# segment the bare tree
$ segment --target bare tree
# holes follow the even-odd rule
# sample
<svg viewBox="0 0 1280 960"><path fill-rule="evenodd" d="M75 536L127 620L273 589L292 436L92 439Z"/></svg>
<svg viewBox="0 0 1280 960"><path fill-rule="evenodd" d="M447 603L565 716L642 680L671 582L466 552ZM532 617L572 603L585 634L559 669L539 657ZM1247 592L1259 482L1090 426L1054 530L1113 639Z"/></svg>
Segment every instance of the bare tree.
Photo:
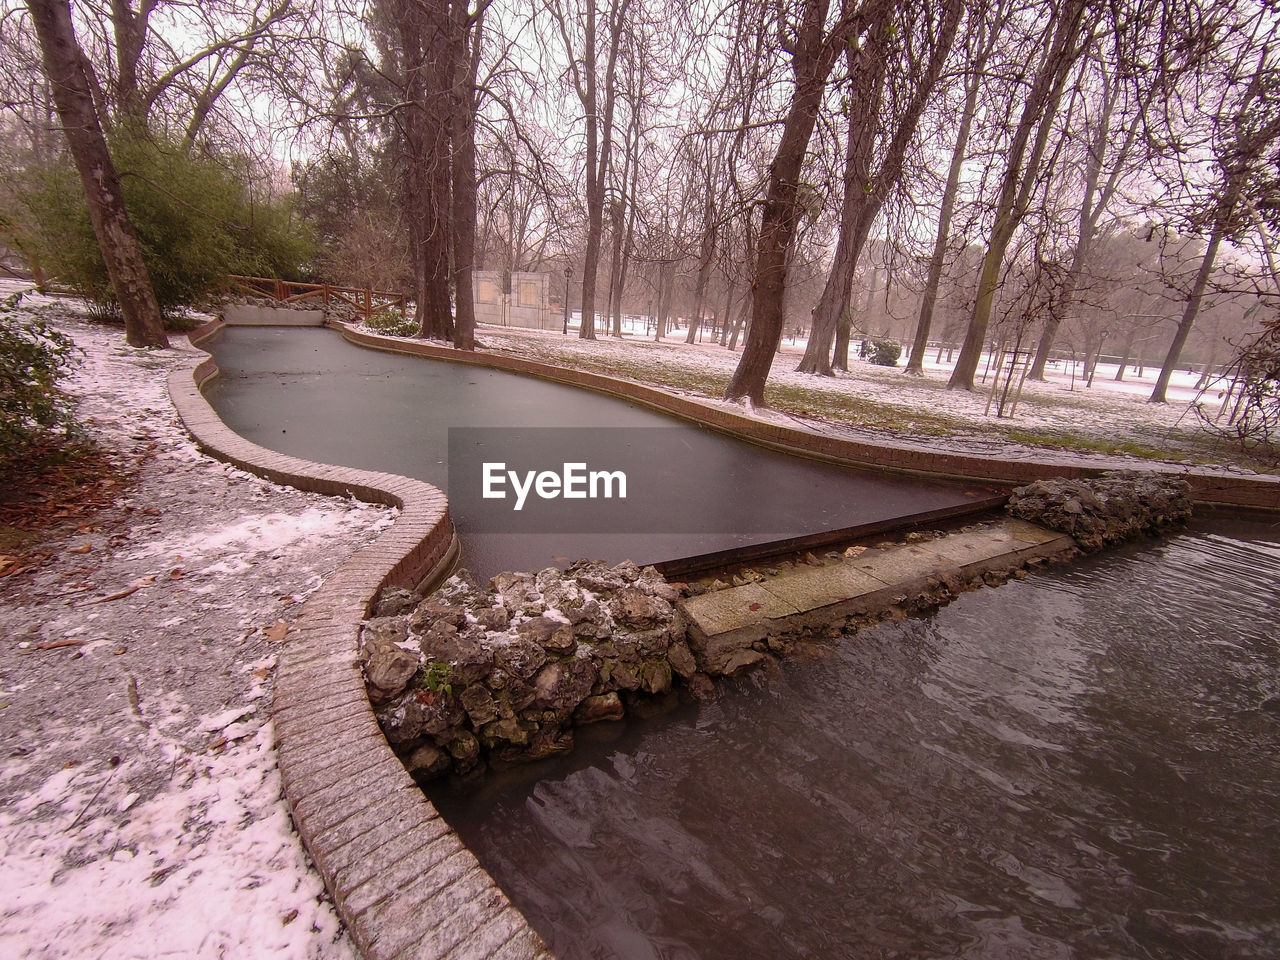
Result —
<svg viewBox="0 0 1280 960"><path fill-rule="evenodd" d="M1006 161L978 286L974 311L948 387L971 390L984 345L1006 252L1029 207L1067 80L1075 63L1091 41L1096 16L1086 17L1090 0L1059 0L1041 34L1042 51L1006 152Z"/></svg>
<svg viewBox="0 0 1280 960"><path fill-rule="evenodd" d="M979 8L971 12L970 21L968 61L964 78L964 98L946 179L940 203L937 233L921 298L921 304L913 344L905 370L908 374L923 375L923 360L930 334L951 235L951 226L982 84L987 66L1010 13L1011 6L1008 0L998 0L991 11Z"/></svg>
<svg viewBox="0 0 1280 960"><path fill-rule="evenodd" d="M1280 161L1280 24L1263 9L1245 5L1239 18L1203 19L1205 32L1187 39L1215 51L1214 61L1193 107L1176 94L1167 115L1177 119L1191 106L1194 120L1204 118L1197 152L1211 156L1211 190L1191 208L1190 229L1207 233L1206 249L1185 300L1184 309L1149 401L1166 403L1169 383L1200 310L1222 241L1241 236L1256 224L1251 211L1260 207L1276 210L1275 171ZM1197 124L1183 124L1179 161L1191 156L1190 143ZM1179 162L1183 183L1192 186L1196 180ZM1204 110L1204 99L1214 97L1213 109ZM1251 203L1245 199L1251 193L1258 198ZM1213 26L1218 26L1222 33L1214 37Z"/></svg>
<svg viewBox="0 0 1280 960"><path fill-rule="evenodd" d="M946 0L933 19L926 10L918 20L902 6L878 10L880 18L872 28L865 49L847 51L850 85L846 101L848 124L840 223L832 268L814 315L806 350L797 370L832 376L831 348L842 314L846 314L858 257L889 192L897 185L918 121L934 91L953 43L965 5L957 0ZM892 70L897 102L896 109L885 109L883 94L886 78ZM872 169L876 142L882 141L879 164ZM841 359L847 364L847 334Z"/></svg>
<svg viewBox="0 0 1280 960"><path fill-rule="evenodd" d="M119 178L106 143L92 93L87 62L74 34L69 0L27 0L42 52L44 67L64 133L83 186L93 228L125 325L127 343L140 347L168 347L162 318L132 222L124 204Z"/></svg>
<svg viewBox="0 0 1280 960"><path fill-rule="evenodd" d="M805 156L830 74L840 55L872 20L877 3L858 4L852 0L844 0L835 21L828 27L829 0L802 0L790 22L779 22L778 28L791 61L793 88L770 169L754 256L751 326L744 351L726 390L725 398L763 405L765 383L781 338L785 318L784 307L789 263L803 207L800 186Z"/></svg>
<svg viewBox="0 0 1280 960"><path fill-rule="evenodd" d="M587 213L587 232L583 268L580 339L595 339L595 301L606 201L606 184L614 136L614 114L617 97L617 71L620 50L632 0L608 0L602 24L596 0L585 0L581 18L576 18L561 0L549 0L545 7L553 19L565 52L573 88L583 110L585 131L585 193ZM603 38L604 54L599 50Z"/></svg>
<svg viewBox="0 0 1280 960"><path fill-rule="evenodd" d="M477 212L477 184L475 135L477 106L476 84L483 42L483 19L490 0L481 0L474 13L469 12L466 4L454 1L449 11L452 40L461 53L455 65L451 138L453 261L453 280L455 307L454 345L460 350L474 350L475 321L473 285Z"/></svg>

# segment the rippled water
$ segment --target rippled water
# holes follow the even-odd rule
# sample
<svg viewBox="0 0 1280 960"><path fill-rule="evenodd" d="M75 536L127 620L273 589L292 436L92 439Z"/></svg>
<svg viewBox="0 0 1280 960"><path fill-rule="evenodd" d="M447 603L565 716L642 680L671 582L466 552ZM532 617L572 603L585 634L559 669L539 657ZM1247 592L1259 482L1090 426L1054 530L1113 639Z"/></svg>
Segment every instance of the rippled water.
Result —
<svg viewBox="0 0 1280 960"><path fill-rule="evenodd" d="M777 674L725 686L720 699L643 722L588 728L570 757L492 778L475 794L436 792L433 798L560 957L690 958L879 957L1065 958L1126 957L1274 958L1280 955L1280 532L1275 524L1215 521L1181 536L965 596L928 618L886 624L786 663Z"/></svg>

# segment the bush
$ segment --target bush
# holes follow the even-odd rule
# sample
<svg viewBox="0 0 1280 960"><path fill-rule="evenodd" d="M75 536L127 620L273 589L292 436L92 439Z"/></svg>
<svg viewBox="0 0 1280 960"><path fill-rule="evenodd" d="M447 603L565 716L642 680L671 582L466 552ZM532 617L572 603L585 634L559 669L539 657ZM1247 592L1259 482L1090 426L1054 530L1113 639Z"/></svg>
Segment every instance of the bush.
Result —
<svg viewBox="0 0 1280 960"><path fill-rule="evenodd" d="M897 341L890 339L872 339L870 343L867 356L871 363L886 366L896 366L902 352L902 347Z"/></svg>
<svg viewBox="0 0 1280 960"><path fill-rule="evenodd" d="M228 273L295 277L312 250L304 234L292 224L286 204L259 202L243 182L247 179L236 170L241 161L192 155L172 144L142 139L113 144L113 155L120 174L127 209L135 227L160 307L167 319L220 293ZM20 199L33 226L32 244L48 269L92 302L94 315L107 320L117 313L109 279L91 226L79 179L71 165L64 163L42 171L27 171L25 188Z"/></svg>
<svg viewBox="0 0 1280 960"><path fill-rule="evenodd" d="M18 309L21 294L15 294L0 303L0 472L4 472L35 445L58 429L68 436L75 433L74 400L59 388L59 382L78 359L74 342L39 318Z"/></svg>
<svg viewBox="0 0 1280 960"><path fill-rule="evenodd" d="M417 323L411 318L402 316L398 311L385 309L374 312L365 322L366 326L378 333L398 337L411 337L416 335L418 328Z"/></svg>

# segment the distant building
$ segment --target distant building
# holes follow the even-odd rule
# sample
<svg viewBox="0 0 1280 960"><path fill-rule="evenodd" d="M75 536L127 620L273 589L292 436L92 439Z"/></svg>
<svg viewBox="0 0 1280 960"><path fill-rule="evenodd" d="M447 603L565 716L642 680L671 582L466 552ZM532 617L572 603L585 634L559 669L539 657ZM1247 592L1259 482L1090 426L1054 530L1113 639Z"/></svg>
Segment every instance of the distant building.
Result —
<svg viewBox="0 0 1280 960"><path fill-rule="evenodd" d="M476 321L484 324L554 330L561 329L562 318L552 315L550 308L550 275L545 273L490 271L473 271L473 290Z"/></svg>

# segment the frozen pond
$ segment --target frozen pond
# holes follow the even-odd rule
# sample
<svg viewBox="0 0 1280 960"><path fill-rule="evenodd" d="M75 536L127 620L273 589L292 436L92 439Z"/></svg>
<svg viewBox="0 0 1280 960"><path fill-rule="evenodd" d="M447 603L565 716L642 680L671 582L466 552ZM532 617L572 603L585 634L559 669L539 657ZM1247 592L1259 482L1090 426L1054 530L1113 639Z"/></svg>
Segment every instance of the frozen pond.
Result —
<svg viewBox="0 0 1280 960"><path fill-rule="evenodd" d="M228 327L210 347L222 373L204 392L230 429L263 446L318 462L399 473L445 488L463 547L462 563L484 578L505 569L534 570L581 557L647 563L970 504L988 495L982 488L919 480L845 468L764 449L607 396L530 377L366 349L349 344L336 333L324 329ZM482 501L478 474L462 489L450 482L450 436L500 463L541 456L546 467L604 456L608 470L624 465L631 479L626 514L620 501L530 503L517 515L510 482L506 502ZM539 518L533 506L552 511Z"/></svg>

